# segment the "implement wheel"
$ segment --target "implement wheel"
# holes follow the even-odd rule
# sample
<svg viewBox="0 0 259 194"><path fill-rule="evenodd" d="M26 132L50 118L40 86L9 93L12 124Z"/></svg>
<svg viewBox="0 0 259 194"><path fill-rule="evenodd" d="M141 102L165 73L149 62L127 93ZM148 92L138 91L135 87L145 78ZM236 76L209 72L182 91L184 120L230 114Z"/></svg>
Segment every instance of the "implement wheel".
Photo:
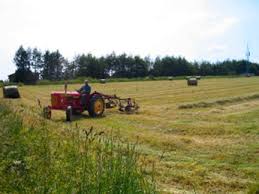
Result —
<svg viewBox="0 0 259 194"><path fill-rule="evenodd" d="M102 116L105 109L105 103L102 97L100 96L94 96L90 99L90 103L88 111L90 116L93 117L98 117Z"/></svg>

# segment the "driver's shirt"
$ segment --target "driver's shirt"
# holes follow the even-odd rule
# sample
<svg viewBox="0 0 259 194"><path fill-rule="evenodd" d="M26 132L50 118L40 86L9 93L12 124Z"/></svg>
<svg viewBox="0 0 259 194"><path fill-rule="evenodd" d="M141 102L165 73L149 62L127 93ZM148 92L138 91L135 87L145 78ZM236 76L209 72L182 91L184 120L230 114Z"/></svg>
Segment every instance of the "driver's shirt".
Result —
<svg viewBox="0 0 259 194"><path fill-rule="evenodd" d="M91 87L89 85L85 85L80 88L80 92L83 94L90 94L91 92Z"/></svg>

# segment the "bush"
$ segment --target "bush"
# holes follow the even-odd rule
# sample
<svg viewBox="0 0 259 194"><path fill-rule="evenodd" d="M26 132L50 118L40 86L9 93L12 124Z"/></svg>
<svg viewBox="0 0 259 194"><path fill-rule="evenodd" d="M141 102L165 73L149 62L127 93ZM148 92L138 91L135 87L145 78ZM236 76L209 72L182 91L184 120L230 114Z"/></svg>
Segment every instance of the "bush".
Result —
<svg viewBox="0 0 259 194"><path fill-rule="evenodd" d="M151 80L155 80L155 76L151 75L150 75L147 77Z"/></svg>

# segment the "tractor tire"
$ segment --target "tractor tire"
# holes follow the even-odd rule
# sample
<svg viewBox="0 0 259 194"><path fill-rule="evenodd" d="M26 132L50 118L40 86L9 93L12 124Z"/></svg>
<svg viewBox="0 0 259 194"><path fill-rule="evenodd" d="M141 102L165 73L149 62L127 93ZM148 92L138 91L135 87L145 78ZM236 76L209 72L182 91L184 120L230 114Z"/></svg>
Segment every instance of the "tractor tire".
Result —
<svg viewBox="0 0 259 194"><path fill-rule="evenodd" d="M71 106L68 106L66 110L66 121L71 122L72 120L73 114L73 110Z"/></svg>
<svg viewBox="0 0 259 194"><path fill-rule="evenodd" d="M125 108L125 112L129 114L133 112L132 108L130 106L126 106Z"/></svg>
<svg viewBox="0 0 259 194"><path fill-rule="evenodd" d="M44 107L43 110L43 117L47 119L51 119L51 109L48 107Z"/></svg>
<svg viewBox="0 0 259 194"><path fill-rule="evenodd" d="M105 104L104 99L100 96L93 96L90 100L90 102L88 110L90 116L93 117L98 117L102 116L105 109Z"/></svg>

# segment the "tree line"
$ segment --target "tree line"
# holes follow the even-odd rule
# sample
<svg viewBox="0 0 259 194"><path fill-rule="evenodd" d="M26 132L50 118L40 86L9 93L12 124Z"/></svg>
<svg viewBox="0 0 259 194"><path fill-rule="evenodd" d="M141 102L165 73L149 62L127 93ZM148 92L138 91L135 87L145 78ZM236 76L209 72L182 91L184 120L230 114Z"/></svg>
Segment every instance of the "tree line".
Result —
<svg viewBox="0 0 259 194"><path fill-rule="evenodd" d="M209 75L238 75L248 73L259 75L259 64L249 62L245 60L226 60L222 62L212 63L206 61L200 62L191 62L182 57L168 56L162 57L158 57L154 60L150 59L150 57L143 57L124 54L117 55L113 53L105 56L97 57L91 54L83 54L75 56L73 60L69 61L57 50L55 51L51 51L47 50L43 52L36 48L29 48L25 49L22 45L16 52L14 58L14 62L17 68L16 72L13 75L13 81L18 82L34 82L39 79L52 80L75 79L79 77L89 77L101 79L102 78L116 77L121 78L130 78L152 76L175 76L196 75L200 75L204 76Z"/></svg>

